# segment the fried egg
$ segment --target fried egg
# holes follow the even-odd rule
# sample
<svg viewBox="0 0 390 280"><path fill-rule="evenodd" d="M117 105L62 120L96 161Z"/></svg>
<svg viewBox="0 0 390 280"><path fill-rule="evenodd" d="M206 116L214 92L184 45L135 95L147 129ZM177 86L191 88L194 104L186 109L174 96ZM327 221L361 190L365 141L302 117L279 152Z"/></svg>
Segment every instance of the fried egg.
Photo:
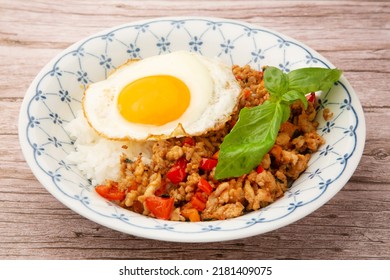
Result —
<svg viewBox="0 0 390 280"><path fill-rule="evenodd" d="M124 140L155 140L176 137L201 135L211 130L216 129L228 121L237 104L240 91L240 87L231 71L231 67L224 64L219 60L205 57L198 54L185 51L180 51L151 57L135 61L129 61L120 67L105 80L89 85L84 94L82 105L85 117L92 128L102 136L109 139Z"/></svg>

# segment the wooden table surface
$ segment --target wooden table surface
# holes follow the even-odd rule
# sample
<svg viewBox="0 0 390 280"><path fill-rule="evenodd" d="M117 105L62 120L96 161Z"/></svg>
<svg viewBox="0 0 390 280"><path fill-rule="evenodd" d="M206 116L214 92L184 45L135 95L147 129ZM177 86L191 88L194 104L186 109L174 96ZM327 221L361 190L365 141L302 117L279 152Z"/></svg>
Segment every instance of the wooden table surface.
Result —
<svg viewBox="0 0 390 280"><path fill-rule="evenodd" d="M47 0L17 1L0 0L0 259L390 259L390 94L389 90L390 74L390 2L344 1L189 1L121 1L69 0L56 2ZM64 206L48 193L33 175L23 157L18 142L18 113L24 94L35 76L50 59L73 43L103 29L138 20L164 16L186 16L190 15L221 17L245 21L281 32L303 42L319 52L344 72L357 94L364 109L367 127L367 136L364 154L355 173L343 189L325 205L310 215L290 225L262 235L238 240L205 244L187 244L149 240L120 233L85 219Z"/></svg>

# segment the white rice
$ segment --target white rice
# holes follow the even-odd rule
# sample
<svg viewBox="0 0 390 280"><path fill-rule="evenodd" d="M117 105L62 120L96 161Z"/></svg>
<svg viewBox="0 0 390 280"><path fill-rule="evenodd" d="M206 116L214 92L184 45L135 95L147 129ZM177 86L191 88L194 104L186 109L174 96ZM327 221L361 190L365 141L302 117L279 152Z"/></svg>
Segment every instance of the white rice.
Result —
<svg viewBox="0 0 390 280"><path fill-rule="evenodd" d="M152 142L120 141L115 141L109 140L98 135L88 124L81 109L77 114L75 119L70 122L65 128L74 142L75 151L71 152L67 157L68 161L76 165L79 170L87 179L91 179L93 185L102 184L106 179L115 180L119 180L120 170L120 157L123 152L131 160L136 159L141 152L144 163L150 161ZM127 149L122 148L126 145Z"/></svg>

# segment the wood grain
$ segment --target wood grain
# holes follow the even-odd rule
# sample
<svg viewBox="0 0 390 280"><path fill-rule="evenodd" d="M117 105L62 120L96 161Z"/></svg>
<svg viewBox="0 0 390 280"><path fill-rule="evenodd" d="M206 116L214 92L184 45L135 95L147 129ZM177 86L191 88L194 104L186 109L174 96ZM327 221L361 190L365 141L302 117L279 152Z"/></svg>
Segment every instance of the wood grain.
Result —
<svg viewBox="0 0 390 280"><path fill-rule="evenodd" d="M390 2L362 1L200 1L195 6L193 1L79 1L71 0L58 2L54 5L49 0L29 1L12 1L0 0L0 214L0 259L390 259L390 125L390 100L388 94L390 75ZM17 134L19 109L25 92L37 73L50 59L73 43L103 29L132 21L164 16L188 16L192 15L220 17L241 20L276 30L303 42L319 52L344 71L346 77L354 88L363 106L367 128L366 144L362 159L351 179L339 193L321 208L298 222L263 235L231 241L197 245L149 240L128 235L103 227L75 213L60 203L42 187L31 172L20 151Z"/></svg>

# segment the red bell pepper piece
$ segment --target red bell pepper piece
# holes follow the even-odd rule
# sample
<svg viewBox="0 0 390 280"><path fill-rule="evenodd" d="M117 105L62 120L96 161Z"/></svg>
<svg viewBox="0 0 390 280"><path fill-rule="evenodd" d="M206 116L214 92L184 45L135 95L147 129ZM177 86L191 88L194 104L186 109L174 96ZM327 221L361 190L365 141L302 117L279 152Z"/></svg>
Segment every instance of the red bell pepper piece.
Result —
<svg viewBox="0 0 390 280"><path fill-rule="evenodd" d="M186 177L187 173L186 172L187 162L185 158L180 158L170 169L167 173L166 175L169 180L174 184L179 184L177 183L183 182Z"/></svg>
<svg viewBox="0 0 390 280"><path fill-rule="evenodd" d="M189 137L185 137L183 141L183 146L186 145L191 146L195 146L195 140L193 138Z"/></svg>
<svg viewBox="0 0 390 280"><path fill-rule="evenodd" d="M195 209L199 211L203 211L205 209L206 205L206 203L202 201L196 196L194 196L196 195L192 196L190 201L192 205Z"/></svg>
<svg viewBox="0 0 390 280"><path fill-rule="evenodd" d="M148 209L156 218L165 220L169 219L173 210L174 204L174 197L166 198L154 196L150 196L145 199L145 205Z"/></svg>
<svg viewBox="0 0 390 280"><path fill-rule="evenodd" d="M210 194L212 193L213 189L212 187L206 179L202 178L201 177L198 183L198 188L205 192L205 193Z"/></svg>
<svg viewBox="0 0 390 280"><path fill-rule="evenodd" d="M314 92L309 93L311 94L306 95L306 97L307 101L313 103L314 102L316 97Z"/></svg>
<svg viewBox="0 0 390 280"><path fill-rule="evenodd" d="M200 163L199 168L205 171L210 171L218 164L218 160L213 158L202 158L202 159Z"/></svg>
<svg viewBox="0 0 390 280"><path fill-rule="evenodd" d="M257 173L259 174L263 172L264 170L264 168L260 165L259 165L256 170Z"/></svg>
<svg viewBox="0 0 390 280"><path fill-rule="evenodd" d="M197 191L194 195L195 196L201 201L205 203L206 203L208 199L208 195L205 193L201 191Z"/></svg>
<svg viewBox="0 0 390 280"><path fill-rule="evenodd" d="M117 183L112 183L108 185L99 185L95 187L96 192L101 196L109 200L123 200L125 197L126 196L125 191L120 191Z"/></svg>

